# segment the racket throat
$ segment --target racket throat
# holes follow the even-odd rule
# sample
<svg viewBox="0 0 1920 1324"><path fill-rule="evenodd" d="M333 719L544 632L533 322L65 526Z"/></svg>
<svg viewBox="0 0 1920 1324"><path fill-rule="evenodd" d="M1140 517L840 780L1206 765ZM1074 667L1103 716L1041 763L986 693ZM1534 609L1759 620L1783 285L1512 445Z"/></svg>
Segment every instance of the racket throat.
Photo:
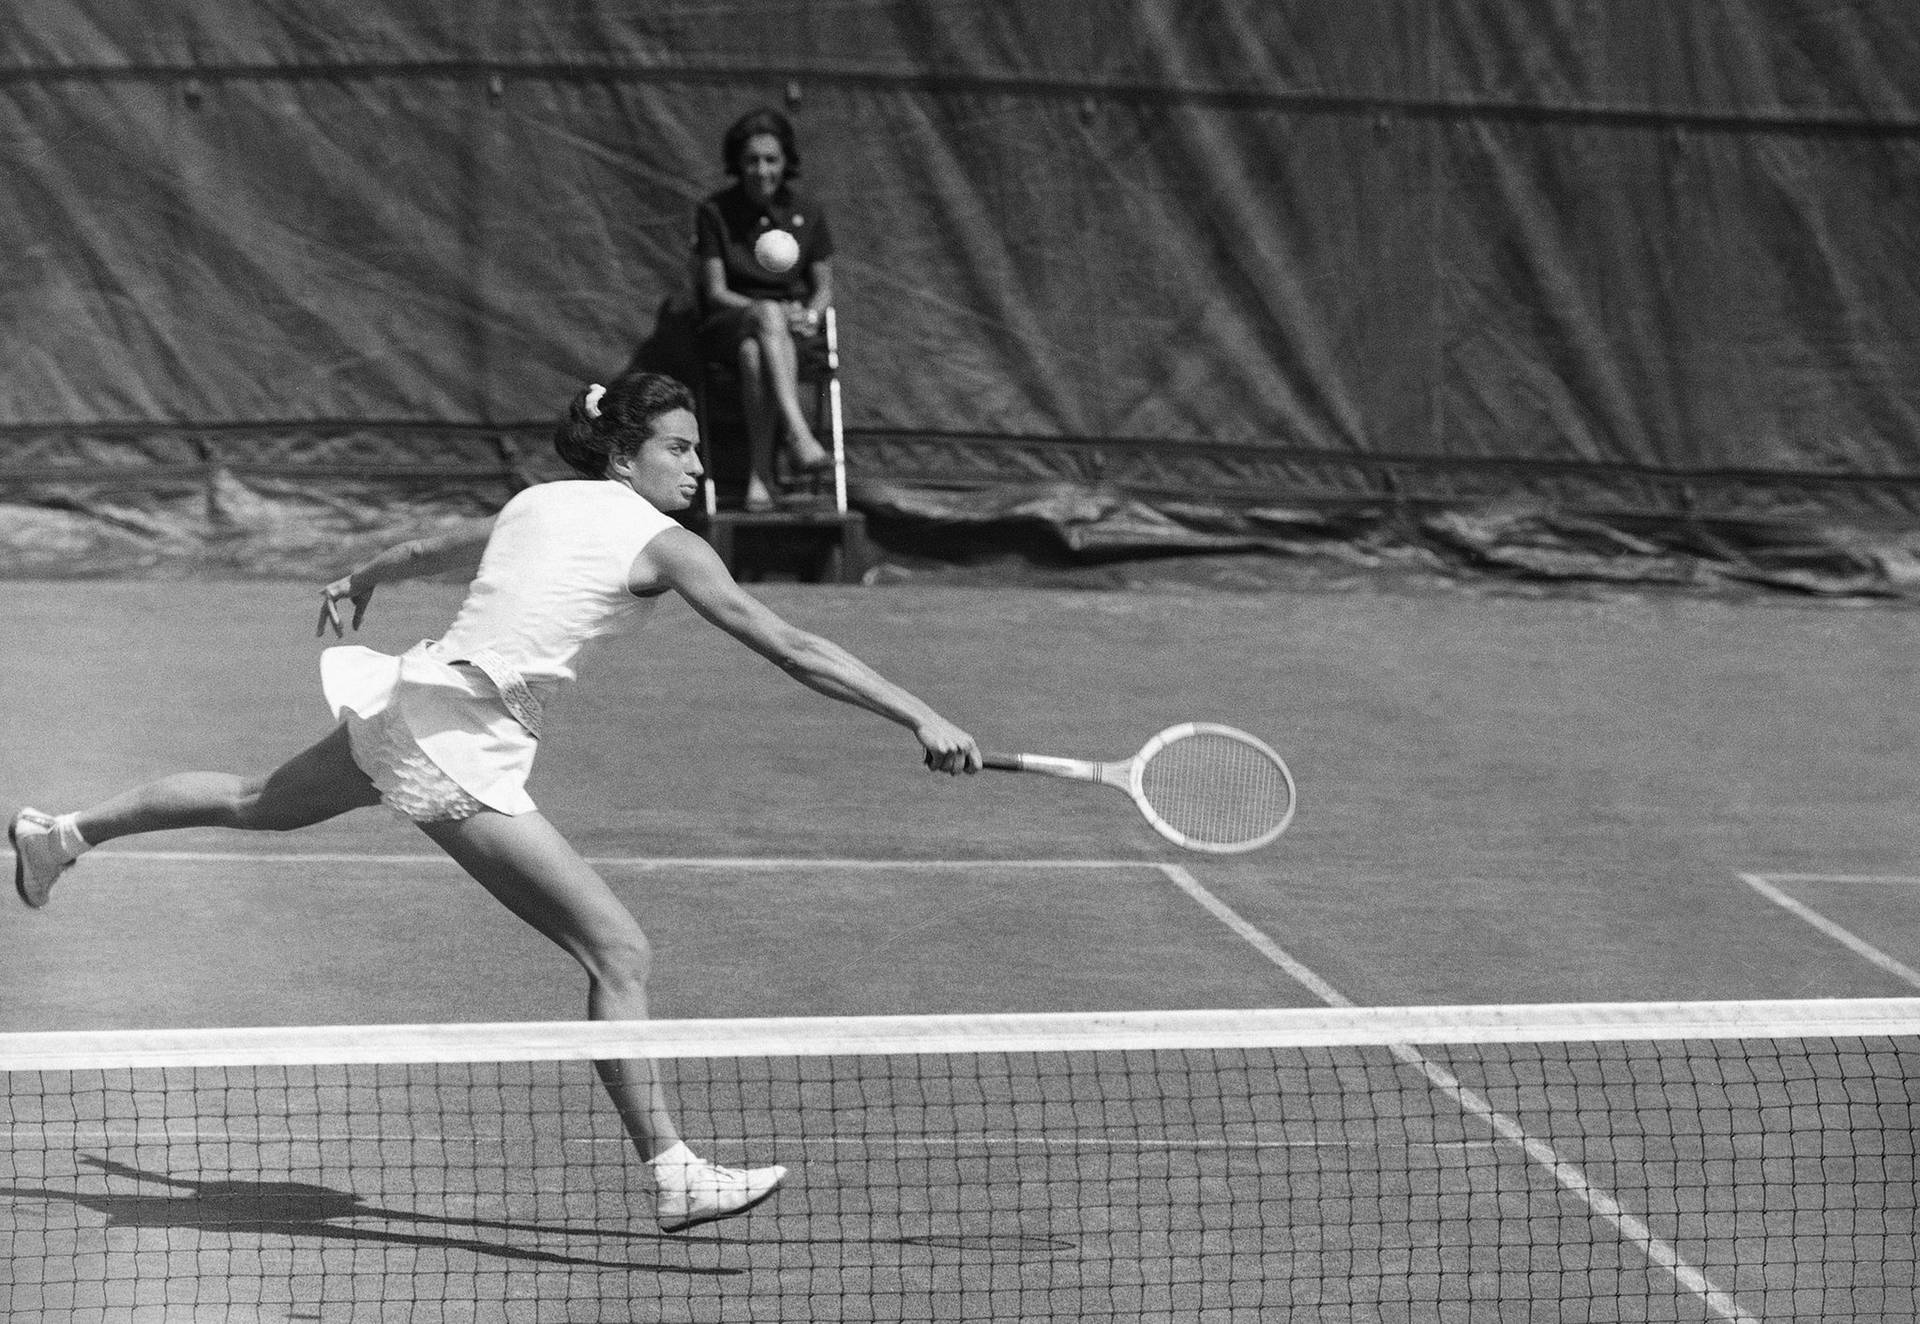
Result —
<svg viewBox="0 0 1920 1324"><path fill-rule="evenodd" d="M1105 763L1042 755L1024 753L1014 756L1021 771L1043 774L1078 781L1103 783L1125 792L1129 790L1129 763L1125 761L1114 763Z"/></svg>

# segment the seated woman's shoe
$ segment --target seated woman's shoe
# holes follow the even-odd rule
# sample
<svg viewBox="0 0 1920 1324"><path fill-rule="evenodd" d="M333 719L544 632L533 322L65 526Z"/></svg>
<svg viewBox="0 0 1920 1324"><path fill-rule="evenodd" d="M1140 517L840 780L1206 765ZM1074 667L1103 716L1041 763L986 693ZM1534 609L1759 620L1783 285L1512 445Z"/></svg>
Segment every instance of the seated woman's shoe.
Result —
<svg viewBox="0 0 1920 1324"><path fill-rule="evenodd" d="M789 428L785 455L790 471L797 475L813 475L831 470L834 463L832 455L811 432L796 433Z"/></svg>
<svg viewBox="0 0 1920 1324"><path fill-rule="evenodd" d="M783 502L802 502L819 499L831 492L834 463L831 454L821 450L817 459L803 461L791 447L782 451L777 461L777 477Z"/></svg>

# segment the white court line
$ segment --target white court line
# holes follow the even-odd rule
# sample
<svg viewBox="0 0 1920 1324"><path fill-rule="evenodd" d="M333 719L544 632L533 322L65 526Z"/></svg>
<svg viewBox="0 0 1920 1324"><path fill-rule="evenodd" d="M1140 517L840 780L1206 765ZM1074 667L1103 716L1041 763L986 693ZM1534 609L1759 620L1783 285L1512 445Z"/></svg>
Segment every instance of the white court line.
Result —
<svg viewBox="0 0 1920 1324"><path fill-rule="evenodd" d="M1330 1007L1351 1007L1355 1004L1327 981L1288 953L1269 937L1233 910L1207 889L1182 865L1160 864L1160 869L1169 880L1279 968Z"/></svg>
<svg viewBox="0 0 1920 1324"><path fill-rule="evenodd" d="M1741 879L1766 898L1859 955L1875 966L1916 988L1920 988L1920 972L1902 962L1774 885L1774 881L1878 884L1899 883L1920 886L1920 878L1904 878L1893 876L1740 873Z"/></svg>
<svg viewBox="0 0 1920 1324"><path fill-rule="evenodd" d="M786 870L812 868L835 870L930 869L959 869L989 867L1049 869L1077 869L1160 868L1156 862L1145 860L1029 859L900 859L801 857L701 857L595 856L586 858L593 866L641 869L767 869ZM457 867L451 857L440 853L381 854L325 852L260 852L96 850L84 857L89 861L124 861L217 863L438 865Z"/></svg>
<svg viewBox="0 0 1920 1324"><path fill-rule="evenodd" d="M1751 875L1742 874L1743 878L1757 877L1779 883L1805 882L1856 885L1871 885L1920 886L1920 876L1906 875L1861 875L1818 873L1784 873L1768 872L1763 874Z"/></svg>
<svg viewBox="0 0 1920 1324"><path fill-rule="evenodd" d="M1614 1228L1615 1232L1702 1301L1715 1317L1741 1324L1758 1324L1757 1320L1742 1309L1733 1296L1713 1283L1702 1271L1685 1261L1674 1247L1604 1190L1591 1183L1579 1166L1565 1161L1548 1143L1528 1134L1517 1122L1498 1111L1486 1098L1463 1084L1450 1072L1409 1044L1389 1044L1388 1049L1401 1062L1420 1071L1432 1086L1467 1114L1490 1126L1502 1138L1519 1146L1533 1162L1546 1170L1561 1186ZM1167 878L1304 987L1333 1007L1353 1007L1353 1002L1204 887L1182 866L1164 863L1160 867Z"/></svg>

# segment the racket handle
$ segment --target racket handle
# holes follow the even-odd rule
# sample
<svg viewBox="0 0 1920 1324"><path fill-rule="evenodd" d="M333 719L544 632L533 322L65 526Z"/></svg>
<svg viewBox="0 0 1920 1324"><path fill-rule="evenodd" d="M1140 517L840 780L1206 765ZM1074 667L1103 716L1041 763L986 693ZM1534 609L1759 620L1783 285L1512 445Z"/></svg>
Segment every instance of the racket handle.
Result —
<svg viewBox="0 0 1920 1324"><path fill-rule="evenodd" d="M1081 781L1098 782L1107 781L1125 789L1127 763L1105 765L1082 760L1027 753L1021 754L983 753L983 767L993 769L1041 774Z"/></svg>

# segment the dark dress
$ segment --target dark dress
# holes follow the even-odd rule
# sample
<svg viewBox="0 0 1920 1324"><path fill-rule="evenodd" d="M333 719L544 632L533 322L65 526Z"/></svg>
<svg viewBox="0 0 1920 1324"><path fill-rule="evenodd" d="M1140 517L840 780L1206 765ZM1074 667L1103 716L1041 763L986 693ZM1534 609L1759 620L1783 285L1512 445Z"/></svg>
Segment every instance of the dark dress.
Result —
<svg viewBox="0 0 1920 1324"><path fill-rule="evenodd" d="M728 289L757 300L803 302L813 293L813 265L833 256L832 232L825 212L803 192L785 184L765 208L752 201L738 182L705 198L697 210L694 244L695 257L702 271L713 257L722 260ZM710 358L729 358L745 333L747 309L702 306L698 334L702 352ZM785 273L772 273L761 266L752 252L761 233L777 228L791 232L800 246L799 260Z"/></svg>

